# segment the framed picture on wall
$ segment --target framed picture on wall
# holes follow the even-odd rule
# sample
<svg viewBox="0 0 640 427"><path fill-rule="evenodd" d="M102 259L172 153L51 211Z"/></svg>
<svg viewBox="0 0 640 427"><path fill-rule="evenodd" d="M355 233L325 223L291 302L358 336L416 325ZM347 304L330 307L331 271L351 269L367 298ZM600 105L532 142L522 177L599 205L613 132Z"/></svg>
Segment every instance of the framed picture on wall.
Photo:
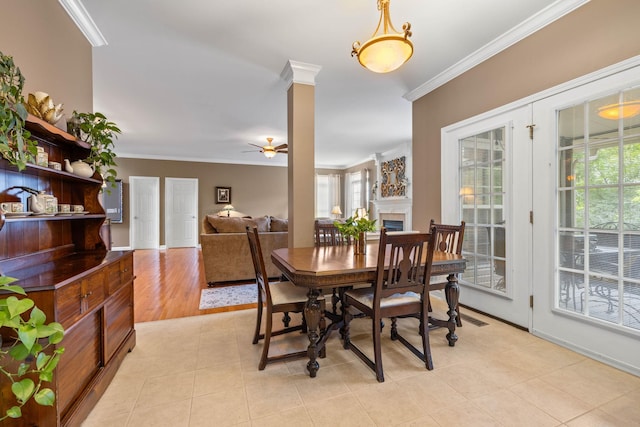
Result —
<svg viewBox="0 0 640 427"><path fill-rule="evenodd" d="M216 187L216 203L219 204L230 204L231 202L231 187Z"/></svg>

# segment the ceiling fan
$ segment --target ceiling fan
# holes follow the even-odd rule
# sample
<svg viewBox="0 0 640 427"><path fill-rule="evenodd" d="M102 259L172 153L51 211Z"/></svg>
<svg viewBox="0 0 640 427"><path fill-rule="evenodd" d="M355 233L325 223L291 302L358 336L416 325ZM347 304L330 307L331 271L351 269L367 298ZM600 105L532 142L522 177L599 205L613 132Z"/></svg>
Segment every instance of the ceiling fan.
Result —
<svg viewBox="0 0 640 427"><path fill-rule="evenodd" d="M261 149L256 151L263 153L267 158L272 158L278 153L288 153L288 144L283 144L276 146L272 145L273 138L268 137L270 138L266 138L268 143L267 145L261 146L256 144L250 143L248 144ZM247 152L252 152L257 150L252 150L250 151L244 151Z"/></svg>

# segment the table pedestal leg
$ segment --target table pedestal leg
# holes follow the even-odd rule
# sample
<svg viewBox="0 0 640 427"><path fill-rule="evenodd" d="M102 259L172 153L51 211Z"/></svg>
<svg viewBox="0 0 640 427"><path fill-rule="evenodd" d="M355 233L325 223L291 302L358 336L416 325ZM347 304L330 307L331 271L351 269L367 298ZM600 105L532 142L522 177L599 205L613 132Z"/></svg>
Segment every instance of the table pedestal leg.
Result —
<svg viewBox="0 0 640 427"><path fill-rule="evenodd" d="M456 324L456 319L458 314L456 310L457 309L459 294L459 286L457 282L457 278L455 274L449 274L447 278L447 283L444 290L445 292L446 300L449 309L447 313L449 317L447 324L449 332L446 336L450 346L454 346L458 338L455 332Z"/></svg>
<svg viewBox="0 0 640 427"><path fill-rule="evenodd" d="M309 345L307 351L309 361L307 365L307 369L310 373L310 377L316 377L316 374L319 368L319 365L316 359L318 355L317 343L319 339L319 325L322 314L321 309L321 305L318 299L320 292L318 289L310 289L308 295L308 299L305 306L304 315L308 330Z"/></svg>

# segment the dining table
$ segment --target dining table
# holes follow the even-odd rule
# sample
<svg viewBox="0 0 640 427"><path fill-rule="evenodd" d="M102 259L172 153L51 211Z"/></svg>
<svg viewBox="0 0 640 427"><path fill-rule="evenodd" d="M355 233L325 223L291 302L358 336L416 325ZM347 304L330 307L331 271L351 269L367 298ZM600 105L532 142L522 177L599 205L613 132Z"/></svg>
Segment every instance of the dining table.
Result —
<svg viewBox="0 0 640 427"><path fill-rule="evenodd" d="M304 314L309 342L307 353L309 360L306 367L311 377L315 377L319 368L318 357L325 345L332 331L340 328L344 325L342 317L329 312L322 312L321 297L324 290L348 287L356 283L368 282L374 284L378 260L378 243L367 243L366 254L355 254L353 245L286 248L274 249L271 254L272 262L293 285L308 288L308 299L305 306ZM432 326L448 328L447 338L449 345L453 347L458 339L456 332L456 324L459 289L457 274L465 271L466 261L463 256L439 251L435 251L432 263L431 276L447 275L447 282L444 291L448 309L446 319L439 319L429 316L429 321ZM331 323L325 327L323 331L318 330L322 317L331 319ZM387 259L384 265L388 265Z"/></svg>

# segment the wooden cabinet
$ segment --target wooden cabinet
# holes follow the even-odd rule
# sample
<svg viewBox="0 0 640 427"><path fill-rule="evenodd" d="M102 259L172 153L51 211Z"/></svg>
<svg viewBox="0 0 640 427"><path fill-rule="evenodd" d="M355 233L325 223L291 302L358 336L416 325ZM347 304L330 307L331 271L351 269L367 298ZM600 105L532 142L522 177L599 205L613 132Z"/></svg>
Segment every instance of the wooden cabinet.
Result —
<svg viewBox="0 0 640 427"><path fill-rule="evenodd" d="M53 384L45 384L56 392L56 405L45 408L31 402L23 408L23 417L16 420L5 420L3 426L79 426L103 393L126 355L135 345L133 301L133 251L109 251L101 235L106 216L98 197L103 183L99 175L87 178L37 165L28 165L26 170L19 172L4 159L0 159L0 202L22 202L26 208L29 194L17 188L22 186L44 191L57 197L59 203L82 204L89 214L60 216L6 216L0 213L0 272L19 279L18 283L44 312L48 320L60 322L65 327L65 337L60 345L66 349L55 372ZM86 158L89 151L88 145L68 134L30 115L27 125L40 146L48 153L50 161L62 163L64 159L75 160ZM4 398L10 392L8 383L1 383L0 411L6 410Z"/></svg>

